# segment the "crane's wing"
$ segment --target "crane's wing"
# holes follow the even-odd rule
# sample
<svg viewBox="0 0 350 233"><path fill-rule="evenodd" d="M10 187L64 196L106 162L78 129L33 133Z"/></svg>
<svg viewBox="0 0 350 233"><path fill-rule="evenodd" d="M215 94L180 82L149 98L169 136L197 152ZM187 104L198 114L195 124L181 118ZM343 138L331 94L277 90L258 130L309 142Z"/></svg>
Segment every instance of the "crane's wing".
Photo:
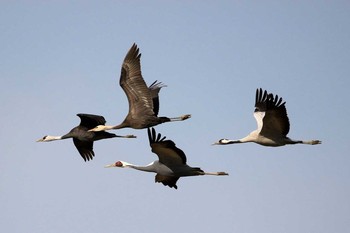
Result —
<svg viewBox="0 0 350 233"><path fill-rule="evenodd" d="M159 161L165 165L170 168L176 166L186 164L186 155L181 149L177 148L174 142L170 140L165 140L165 137L162 138L160 133L156 134L156 132L154 128L152 128L152 132L148 127L148 135L151 148L153 153L157 154Z"/></svg>
<svg viewBox="0 0 350 233"><path fill-rule="evenodd" d="M129 113L134 117L146 115L154 115L153 108L153 101L149 90L142 76L141 71L140 59L141 55L138 48L136 44L133 45L128 52L121 67L120 85L124 91L128 99L129 105Z"/></svg>
<svg viewBox="0 0 350 233"><path fill-rule="evenodd" d="M93 142L84 141L78 140L80 139L73 138L73 141L75 146L79 152L81 156L84 160L84 161L88 161L93 159L94 155L93 146Z"/></svg>
<svg viewBox="0 0 350 233"><path fill-rule="evenodd" d="M153 111L156 117L157 115L158 117L159 107L159 92L162 87L166 87L167 86L160 82L159 81L158 83L156 79L156 81L152 83L149 87L150 92L153 102Z"/></svg>
<svg viewBox="0 0 350 233"><path fill-rule="evenodd" d="M161 183L165 186L170 186L168 187L173 188L177 189L177 185L176 184L177 180L181 177L173 176L166 176L158 174L156 174L155 178L155 182L159 182Z"/></svg>
<svg viewBox="0 0 350 233"><path fill-rule="evenodd" d="M80 126L88 127L86 128L91 129L99 125L104 125L106 122L105 118L102 116L90 114L86 114L80 113L76 115L81 118Z"/></svg>
<svg viewBox="0 0 350 233"><path fill-rule="evenodd" d="M260 134L265 135L280 135L285 136L288 134L290 126L285 105L282 98L279 98L277 94L275 96L271 93L268 94L266 90L264 92L261 88L256 90L256 94L255 109L254 116L257 122L258 126L258 130L260 130Z"/></svg>

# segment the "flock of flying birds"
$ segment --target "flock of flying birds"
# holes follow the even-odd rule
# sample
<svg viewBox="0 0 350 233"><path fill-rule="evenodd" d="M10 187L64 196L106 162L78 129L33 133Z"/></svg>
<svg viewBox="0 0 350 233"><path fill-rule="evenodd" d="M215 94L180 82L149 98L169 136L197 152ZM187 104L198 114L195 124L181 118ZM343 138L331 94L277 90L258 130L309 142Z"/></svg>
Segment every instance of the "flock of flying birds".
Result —
<svg viewBox="0 0 350 233"><path fill-rule="evenodd" d="M158 117L159 107L159 92L164 85L160 82L155 81L148 88L141 74L141 68L140 61L141 55L136 44L133 44L126 56L122 64L120 80L120 85L124 91L128 99L129 105L129 111L123 122L115 126L107 126L103 116L88 114L76 114L81 120L79 125L74 128L68 133L62 136L45 136L36 142L45 142L72 138L75 146L85 162L94 158L93 142L99 140L117 137L126 138L137 138L133 135L128 135L122 136L107 132L106 130L118 129L127 127L135 129L143 129L147 128L149 141L152 152L158 156L158 160L151 163L145 166L140 166L122 161L118 161L105 167L110 167L131 168L143 171L156 173L155 182L160 182L164 185L177 189L176 183L179 178L186 176L213 175L217 176L228 175L226 172L206 172L198 167L190 167L187 163L186 155L172 140L168 140L159 133L157 133L153 127L159 124L176 121L181 121L191 118L190 114L183 115L175 118L163 117ZM290 144L305 144L314 145L322 143L318 140L305 141L299 140L293 140L287 137L290 127L285 104L281 98L260 88L256 90L255 107L254 116L257 122L257 129L245 137L237 140L221 139L212 145L225 145L237 143L255 142L261 145L275 147Z"/></svg>

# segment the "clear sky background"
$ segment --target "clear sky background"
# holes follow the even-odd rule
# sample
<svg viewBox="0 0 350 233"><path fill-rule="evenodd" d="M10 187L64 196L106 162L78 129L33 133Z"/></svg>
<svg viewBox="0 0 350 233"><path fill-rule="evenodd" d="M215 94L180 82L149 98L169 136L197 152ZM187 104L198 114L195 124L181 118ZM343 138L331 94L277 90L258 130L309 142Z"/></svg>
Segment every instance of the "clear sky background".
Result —
<svg viewBox="0 0 350 233"><path fill-rule="evenodd" d="M350 85L350 1L313 1L0 1L0 78L1 127L0 136L1 151L0 162L0 232L72 233L117 232L177 232L302 233L350 232L350 160L349 119L350 111L348 90ZM34 142L44 135L63 135L80 123L76 113L101 114L112 125L120 123L128 112L127 98L119 85L120 67L125 55L134 42L140 46L143 77L148 84L158 80L168 85L160 93L160 115L172 117L190 113L193 117L185 122L169 123L157 126L156 130L171 139L187 154L188 164L209 171L227 171L230 177L189 177L178 180L178 191L154 182L154 174L127 169L105 169L104 165L122 160L137 164L148 164L158 158L150 150L146 130L123 129L114 132L120 134L136 134L138 139L112 139L96 142L94 146L96 155L93 161L85 163L70 140L42 143ZM324 143L317 146L299 145L271 148L250 144L215 146L210 145L221 138L242 138L257 127L253 117L255 90L260 87L279 95L285 100L291 124L290 137L296 139L320 139Z"/></svg>

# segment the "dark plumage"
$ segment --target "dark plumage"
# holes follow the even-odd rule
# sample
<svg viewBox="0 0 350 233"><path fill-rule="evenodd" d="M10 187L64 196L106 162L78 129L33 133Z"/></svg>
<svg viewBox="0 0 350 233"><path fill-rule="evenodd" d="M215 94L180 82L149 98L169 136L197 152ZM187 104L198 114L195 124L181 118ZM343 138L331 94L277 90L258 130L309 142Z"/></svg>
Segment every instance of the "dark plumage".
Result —
<svg viewBox="0 0 350 233"><path fill-rule="evenodd" d="M80 124L72 129L70 132L62 136L46 136L36 141L41 142L46 142L56 140L60 140L69 138L73 138L73 141L75 146L84 160L84 161L88 161L93 159L94 155L93 146L93 142L98 140L117 137L136 138L133 135L121 136L103 131L97 132L89 132L88 130L93 128L99 125L104 125L106 122L103 116L88 114L76 114L81 120Z"/></svg>
<svg viewBox="0 0 350 233"><path fill-rule="evenodd" d="M264 131L270 133L283 136L285 137L289 133L290 125L285 105L286 101L282 103L283 99L277 95L274 96L271 92L268 94L266 90L264 92L261 88L256 90L255 112L265 112L265 116L263 118L263 128L260 134L264 134Z"/></svg>
<svg viewBox="0 0 350 233"><path fill-rule="evenodd" d="M154 126L163 123L173 121L180 121L185 120L191 117L189 114L174 118L162 117L158 117L159 107L159 98L158 94L161 88L165 86L162 83L155 81L148 88L141 74L141 66L140 62L141 54L136 44L133 44L126 56L122 65L119 83L127 97L129 105L129 112L121 124L114 126L108 126L100 125L89 131L97 131L123 128L128 127L136 129L142 129Z"/></svg>

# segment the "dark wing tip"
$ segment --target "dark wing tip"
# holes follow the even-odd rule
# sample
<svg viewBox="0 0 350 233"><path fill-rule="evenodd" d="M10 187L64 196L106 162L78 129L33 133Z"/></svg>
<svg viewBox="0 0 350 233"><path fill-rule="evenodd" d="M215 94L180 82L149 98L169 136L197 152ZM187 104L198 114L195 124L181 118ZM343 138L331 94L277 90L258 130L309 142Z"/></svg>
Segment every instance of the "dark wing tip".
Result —
<svg viewBox="0 0 350 233"><path fill-rule="evenodd" d="M106 121L104 117L100 115L89 114L81 113L77 114L77 115L81 120L80 125L85 126L89 128L93 128L97 126L98 125L103 125L107 122Z"/></svg>
<svg viewBox="0 0 350 233"><path fill-rule="evenodd" d="M85 150L80 152L79 150L81 157L85 160L83 161L87 162L91 160L93 160L94 155L95 157L94 151Z"/></svg>
<svg viewBox="0 0 350 233"><path fill-rule="evenodd" d="M141 53L139 53L139 49L136 43L133 43L132 47L129 50L125 58L125 60L127 60L131 58L133 58L140 59L141 55Z"/></svg>
<svg viewBox="0 0 350 233"><path fill-rule="evenodd" d="M158 135L153 127L151 128L152 129L148 128L148 136L150 144L160 142L165 140L166 138L166 136L162 137L162 136L159 132Z"/></svg>
<svg viewBox="0 0 350 233"><path fill-rule="evenodd" d="M155 177L155 181L157 184L157 182L161 183L165 186L169 186L168 187L177 189L178 188L176 184L176 183L180 177L172 176L167 176L161 175L157 173Z"/></svg>
<svg viewBox="0 0 350 233"><path fill-rule="evenodd" d="M280 97L277 95L273 96L275 95L273 93L269 93L261 88L259 88L256 90L256 94L255 107L257 108L256 111L265 111L272 108L277 108L282 106L285 105L286 102L281 102L283 101L282 97Z"/></svg>
<svg viewBox="0 0 350 233"><path fill-rule="evenodd" d="M73 142L76 148L81 156L84 160L86 162L92 160L95 155L94 151L93 150L93 142L87 141L82 141L76 138L73 138Z"/></svg>

